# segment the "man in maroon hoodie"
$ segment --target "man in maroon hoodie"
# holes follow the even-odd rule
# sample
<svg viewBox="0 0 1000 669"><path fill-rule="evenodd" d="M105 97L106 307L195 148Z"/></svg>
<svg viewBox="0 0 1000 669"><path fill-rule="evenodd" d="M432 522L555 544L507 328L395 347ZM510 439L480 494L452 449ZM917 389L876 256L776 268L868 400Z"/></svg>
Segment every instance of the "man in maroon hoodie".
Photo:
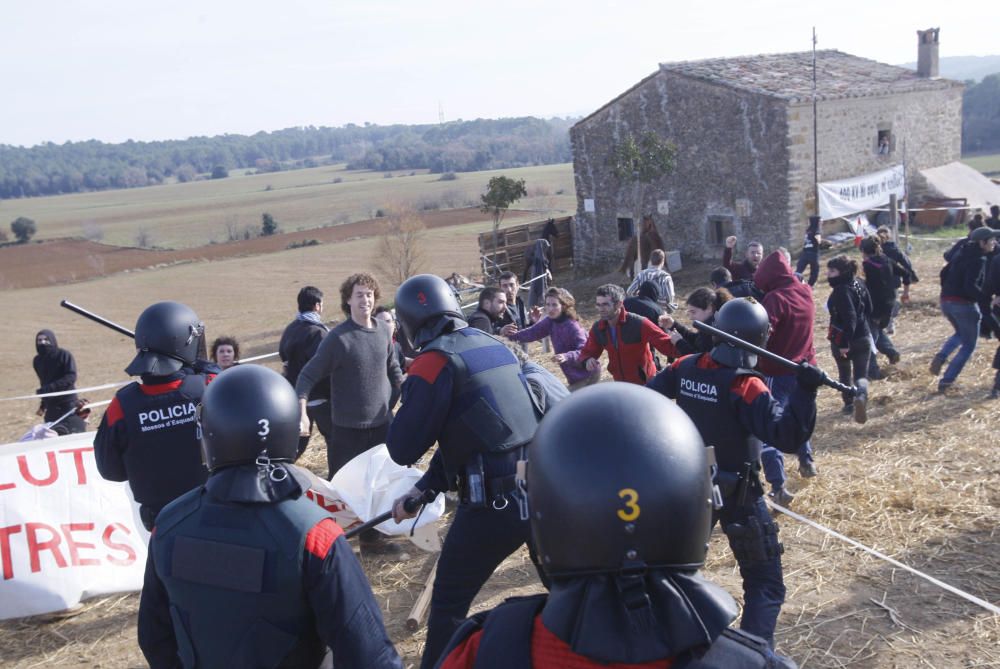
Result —
<svg viewBox="0 0 1000 669"><path fill-rule="evenodd" d="M795 362L804 361L816 365L813 337L815 310L810 287L796 277L790 265L787 249L779 248L761 261L754 274L754 283L764 294L762 303L769 316L771 331L766 347L770 351ZM772 396L784 405L797 383L795 370L786 368L761 357L757 368L764 375ZM793 496L783 488L786 480L783 453L764 443L762 461L766 480L772 485L774 501L786 504L791 502ZM805 477L816 476L810 441L806 441L798 451L800 474Z"/></svg>

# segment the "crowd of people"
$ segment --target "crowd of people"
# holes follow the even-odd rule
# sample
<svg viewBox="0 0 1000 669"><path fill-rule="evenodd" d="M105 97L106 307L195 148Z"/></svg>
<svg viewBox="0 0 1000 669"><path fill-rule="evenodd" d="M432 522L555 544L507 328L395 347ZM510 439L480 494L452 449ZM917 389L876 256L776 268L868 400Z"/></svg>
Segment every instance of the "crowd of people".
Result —
<svg viewBox="0 0 1000 669"><path fill-rule="evenodd" d="M421 667L526 666L667 666L676 659L708 667L788 667L794 664L774 652L774 633L785 595L778 528L763 500L768 494L779 507L793 503L783 458L794 453L802 478L819 474L810 440L816 423L816 390L828 380L816 366L814 293L820 256L819 231L810 225L805 262L792 269L790 252L751 241L737 263L735 236L725 240L723 263L683 300L690 324L682 323L663 248L640 246L648 264L624 286L608 282L594 292L597 318L589 330L581 323L574 296L553 285L524 301L518 276L507 271L483 290L468 316L445 280L431 275L412 276L397 289L393 308L383 305L380 284L370 273L352 273L339 288L341 322L332 328L323 321L324 293L308 285L296 295L297 314L280 337L281 374L240 362L240 346L233 336L215 339L208 360L198 359L205 326L190 308L175 302L158 302L142 312L135 326L136 355L125 371L141 380L119 389L101 420L94 442L97 466L104 479L128 482L146 528L153 532L139 614L139 644L151 666L319 666L328 649L337 666L401 667L369 585L340 527L304 496L309 482L293 462L304 453L314 424L325 440L328 479L354 457L383 442L395 462L409 467L433 451L423 478L393 504L393 519L402 523L438 493L456 493L458 502L438 561ZM878 354L894 366L902 358L889 336L918 276L886 227L860 242L860 259L841 252L826 260L828 339L843 391L844 412L860 424L869 419L869 382L882 378ZM929 364L942 393L951 388L983 332L1000 335L1000 265L995 228L975 220L967 236L946 253L941 278L941 310L955 331ZM502 561L525 545L548 595L514 601L464 622L473 599ZM75 407L76 363L48 329L37 334L35 367L45 398L39 411L52 421ZM712 526L720 524L739 566L745 596L739 632L728 627L737 616L732 599L699 575ZM361 551L392 557L399 547L372 528L359 536ZM524 354L527 343L544 341L566 384ZM993 362L998 371L991 396L1000 397L1000 348ZM63 431L82 429L81 422L63 420ZM614 383L597 384L606 368Z"/></svg>

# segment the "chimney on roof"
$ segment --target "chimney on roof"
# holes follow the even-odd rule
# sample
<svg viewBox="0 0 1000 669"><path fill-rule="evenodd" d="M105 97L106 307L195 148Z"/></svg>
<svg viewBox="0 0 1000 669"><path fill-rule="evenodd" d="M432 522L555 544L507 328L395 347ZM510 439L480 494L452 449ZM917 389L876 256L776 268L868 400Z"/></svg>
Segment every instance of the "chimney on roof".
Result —
<svg viewBox="0 0 1000 669"><path fill-rule="evenodd" d="M939 28L932 28L927 30L918 30L918 49L917 72L920 77L927 78L937 78L939 74Z"/></svg>

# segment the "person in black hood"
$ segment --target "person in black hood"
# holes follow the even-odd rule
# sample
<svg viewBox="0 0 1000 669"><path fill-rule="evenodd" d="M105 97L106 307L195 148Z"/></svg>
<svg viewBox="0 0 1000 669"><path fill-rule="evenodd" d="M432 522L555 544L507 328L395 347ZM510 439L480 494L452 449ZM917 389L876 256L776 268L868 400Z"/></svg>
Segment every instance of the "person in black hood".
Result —
<svg viewBox="0 0 1000 669"><path fill-rule="evenodd" d="M853 414L859 424L867 421L867 378L869 359L872 354L872 341L869 321L872 310L871 298L865 285L856 278L859 270L857 261L842 254L831 259L827 264L828 283L833 289L827 301L827 308L830 315L828 338L831 343L833 356L838 368L840 382L848 386L853 382L861 391L856 395L843 393L844 413Z"/></svg>
<svg viewBox="0 0 1000 669"><path fill-rule="evenodd" d="M36 334L35 344L37 353L33 360L33 367L41 385L35 393L42 394L74 390L77 377L77 370L74 357L70 351L59 347L54 331L43 329ZM38 413L47 422L53 422L77 407L78 398L75 392L51 397L42 397ZM85 421L73 413L50 428L61 435L83 432L87 429Z"/></svg>
<svg viewBox="0 0 1000 669"><path fill-rule="evenodd" d="M872 308L869 318L869 326L876 349L869 358L868 378L876 380L884 377L877 364L877 353L884 353L892 364L896 364L900 359L900 354L889 337L886 331L892 318L896 302L895 278L890 259L882 253L882 248L878 238L873 236L864 239L860 246L863 257L863 265L866 287L870 296Z"/></svg>

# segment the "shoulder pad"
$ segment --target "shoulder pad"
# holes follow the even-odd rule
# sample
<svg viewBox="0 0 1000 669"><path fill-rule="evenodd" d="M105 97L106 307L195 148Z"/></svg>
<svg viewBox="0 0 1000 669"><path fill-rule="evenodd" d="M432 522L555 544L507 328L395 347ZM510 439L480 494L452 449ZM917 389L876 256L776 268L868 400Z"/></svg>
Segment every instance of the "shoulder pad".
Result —
<svg viewBox="0 0 1000 669"><path fill-rule="evenodd" d="M155 520L155 528L159 534L168 531L200 508L202 495L205 487L199 486L169 503L160 511Z"/></svg>

